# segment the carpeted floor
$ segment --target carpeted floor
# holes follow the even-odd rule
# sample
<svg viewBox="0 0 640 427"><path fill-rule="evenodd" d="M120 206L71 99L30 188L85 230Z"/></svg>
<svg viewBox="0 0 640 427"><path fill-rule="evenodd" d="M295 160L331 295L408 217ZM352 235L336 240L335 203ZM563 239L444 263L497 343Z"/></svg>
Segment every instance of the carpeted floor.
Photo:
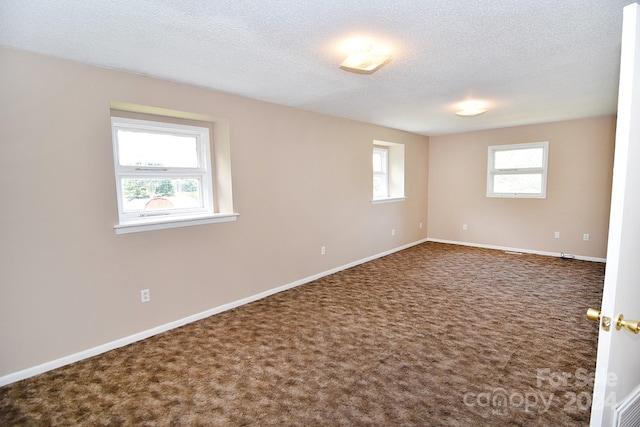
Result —
<svg viewBox="0 0 640 427"><path fill-rule="evenodd" d="M586 307L600 307L605 264L530 255L511 255L498 251L434 243L425 243L157 336L0 389L0 426L20 425L279 426L504 426L588 426L597 339L597 324L585 320Z"/></svg>

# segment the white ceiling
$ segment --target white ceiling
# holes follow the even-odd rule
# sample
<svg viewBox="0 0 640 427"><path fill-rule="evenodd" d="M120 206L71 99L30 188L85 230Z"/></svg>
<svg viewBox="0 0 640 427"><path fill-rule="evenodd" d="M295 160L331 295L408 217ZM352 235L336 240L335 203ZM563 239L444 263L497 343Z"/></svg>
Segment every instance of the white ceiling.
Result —
<svg viewBox="0 0 640 427"><path fill-rule="evenodd" d="M257 99L429 135L433 135L612 114L616 111L622 13L623 7L634 0L262 0L0 0L0 45L21 49L200 86ZM392 49L393 60L374 75L353 74L337 68L346 56L342 42L354 36L365 37ZM455 116L456 104L472 97L491 103L490 111L473 119Z"/></svg>

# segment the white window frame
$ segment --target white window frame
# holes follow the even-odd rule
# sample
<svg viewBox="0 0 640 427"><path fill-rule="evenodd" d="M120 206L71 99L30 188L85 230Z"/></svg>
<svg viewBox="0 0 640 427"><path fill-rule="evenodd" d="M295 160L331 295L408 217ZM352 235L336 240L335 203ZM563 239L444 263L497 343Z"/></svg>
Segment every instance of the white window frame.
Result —
<svg viewBox="0 0 640 427"><path fill-rule="evenodd" d="M548 163L548 141L543 142L527 143L520 144L500 145L488 147L487 187L487 198L535 198L542 199L546 198ZM498 175L517 175L520 174L537 174L541 175L541 192L537 193L496 193L493 188L494 181L494 177ZM530 149L533 148L543 148L543 157L541 167L500 169L495 167L495 157L496 153L504 151Z"/></svg>
<svg viewBox="0 0 640 427"><path fill-rule="evenodd" d="M206 127L111 116L116 188L119 222L114 228L118 234L152 230L235 220L235 215L215 215L213 175L211 153L211 143L209 129ZM119 157L118 130L140 131L181 136L192 136L196 138L198 162L197 167L182 168L174 167L134 166L120 165ZM156 210L149 212L125 212L122 185L122 179L168 179L181 177L188 178L197 178L200 182L200 195L202 202L202 207L186 209L172 209Z"/></svg>
<svg viewBox="0 0 640 427"><path fill-rule="evenodd" d="M383 195L378 195L377 197L374 193L374 199L387 199L389 196L389 151L388 147L376 145L373 146L373 152L374 156L376 153L382 156L382 171L373 171L373 177L381 177L382 187L383 187L382 191Z"/></svg>
<svg viewBox="0 0 640 427"><path fill-rule="evenodd" d="M386 197L372 197L372 203L374 204L394 202L398 202L406 200L404 185L405 177L405 148L404 144L397 143L378 140L373 140L373 149L380 148L387 150L387 184L388 192Z"/></svg>

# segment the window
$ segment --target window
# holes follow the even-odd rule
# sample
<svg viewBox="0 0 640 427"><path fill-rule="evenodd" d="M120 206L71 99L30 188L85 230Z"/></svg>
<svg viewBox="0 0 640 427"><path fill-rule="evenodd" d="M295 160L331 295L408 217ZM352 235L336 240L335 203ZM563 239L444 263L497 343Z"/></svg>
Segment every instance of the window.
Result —
<svg viewBox="0 0 640 427"><path fill-rule="evenodd" d="M224 216L215 214L210 134L210 127L167 122L160 122L111 116L117 200L120 223L115 227L118 234L222 221Z"/></svg>
<svg viewBox="0 0 640 427"><path fill-rule="evenodd" d="M487 197L522 198L546 198L548 148L548 142L493 146L488 148Z"/></svg>
<svg viewBox="0 0 640 427"><path fill-rule="evenodd" d="M378 203L400 201L405 200L404 187L404 145L396 143L375 140L373 143L373 202Z"/></svg>
<svg viewBox="0 0 640 427"><path fill-rule="evenodd" d="M388 153L388 147L374 146L373 151L373 198L376 199L389 198Z"/></svg>

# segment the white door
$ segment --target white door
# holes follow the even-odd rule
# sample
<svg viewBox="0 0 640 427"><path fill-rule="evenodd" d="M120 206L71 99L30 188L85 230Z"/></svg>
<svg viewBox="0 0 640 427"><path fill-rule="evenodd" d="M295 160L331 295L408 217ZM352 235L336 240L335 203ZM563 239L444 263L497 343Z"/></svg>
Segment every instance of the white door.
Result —
<svg viewBox="0 0 640 427"><path fill-rule="evenodd" d="M601 314L611 318L611 329L607 331L600 327L598 343L597 361L591 417L591 426L611 426L615 403L625 399L640 383L640 336L623 329L617 330L616 323L619 314L623 314L625 319L640 320L640 25L640 6L635 3L624 7L621 66L611 208L606 269Z"/></svg>

